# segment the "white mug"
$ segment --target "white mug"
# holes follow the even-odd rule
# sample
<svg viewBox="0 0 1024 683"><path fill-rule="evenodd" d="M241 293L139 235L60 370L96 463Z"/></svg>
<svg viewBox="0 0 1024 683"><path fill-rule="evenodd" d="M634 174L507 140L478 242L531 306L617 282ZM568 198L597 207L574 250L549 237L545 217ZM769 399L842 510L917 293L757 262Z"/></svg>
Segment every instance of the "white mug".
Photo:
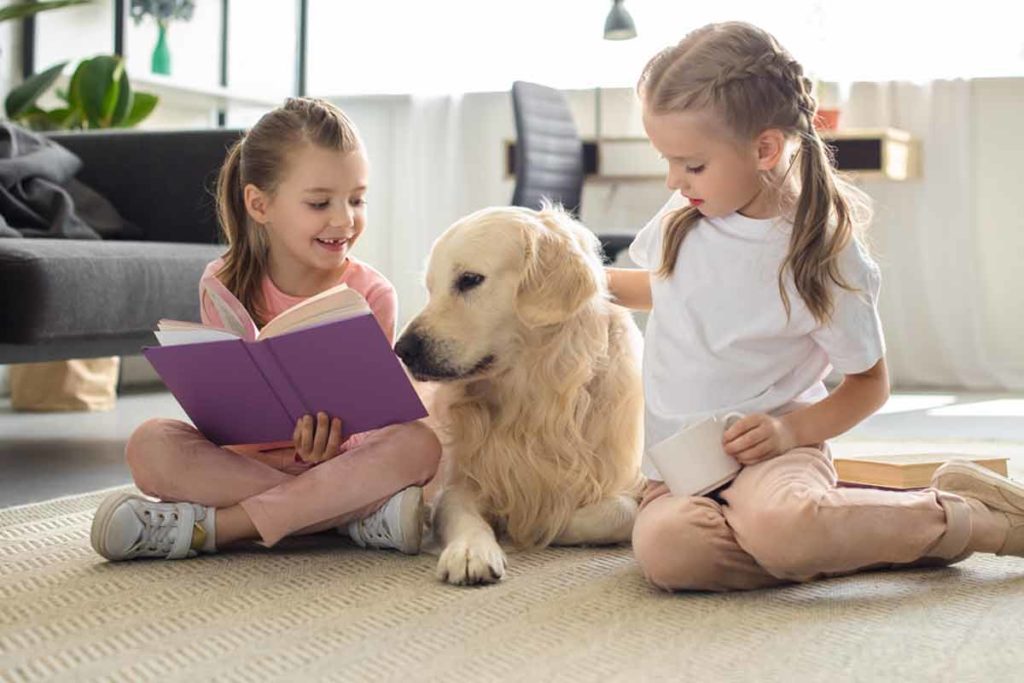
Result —
<svg viewBox="0 0 1024 683"><path fill-rule="evenodd" d="M701 496L715 490L732 480L741 468L741 464L724 450L722 440L724 432L738 420L742 418L742 414L734 412L710 418L683 428L675 434L650 448L647 453L661 474L671 493L676 496Z"/></svg>

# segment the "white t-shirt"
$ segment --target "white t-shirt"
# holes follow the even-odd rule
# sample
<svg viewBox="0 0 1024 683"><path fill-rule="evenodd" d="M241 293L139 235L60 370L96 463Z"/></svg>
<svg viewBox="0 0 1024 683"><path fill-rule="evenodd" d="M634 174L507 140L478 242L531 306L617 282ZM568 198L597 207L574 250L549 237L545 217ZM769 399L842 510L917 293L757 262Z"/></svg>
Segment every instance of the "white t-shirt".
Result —
<svg viewBox="0 0 1024 683"><path fill-rule="evenodd" d="M646 328L643 366L646 450L693 422L730 411L779 415L828 396L823 381L832 367L846 375L870 370L884 355L884 340L877 308L880 279L878 267L854 239L839 257L841 276L856 292L832 286L834 309L831 323L822 326L813 318L788 275L786 281L792 316L789 321L778 289L778 271L788 252L792 224L782 219L751 219L736 213L723 218L702 218L683 241L672 276L664 280L655 274L662 261L663 220L668 213L685 205L686 201L678 192L638 234L628 251L633 261L651 272L653 306ZM660 474L645 454L642 472L651 479L661 480Z"/></svg>

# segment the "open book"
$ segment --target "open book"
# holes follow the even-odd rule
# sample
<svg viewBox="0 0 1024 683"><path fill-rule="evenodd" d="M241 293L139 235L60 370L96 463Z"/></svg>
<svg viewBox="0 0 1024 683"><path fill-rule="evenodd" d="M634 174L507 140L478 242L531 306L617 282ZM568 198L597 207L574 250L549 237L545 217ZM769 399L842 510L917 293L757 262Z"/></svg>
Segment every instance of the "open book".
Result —
<svg viewBox="0 0 1024 683"><path fill-rule="evenodd" d="M1007 476L1007 457L986 456L946 453L911 453L848 457L835 457L833 460L840 483L898 489L925 488L929 486L932 474L945 462L955 459L968 460L987 468L1003 476Z"/></svg>
<svg viewBox="0 0 1024 683"><path fill-rule="evenodd" d="M204 284L203 293L217 309L226 330L189 322L161 320L155 334L161 346L143 348L144 354L201 433L217 445L230 445L290 441L298 418L321 411L342 420L344 439L352 434L425 417L427 412L362 295L342 284L307 299L274 317L260 331L240 302L214 277Z"/></svg>

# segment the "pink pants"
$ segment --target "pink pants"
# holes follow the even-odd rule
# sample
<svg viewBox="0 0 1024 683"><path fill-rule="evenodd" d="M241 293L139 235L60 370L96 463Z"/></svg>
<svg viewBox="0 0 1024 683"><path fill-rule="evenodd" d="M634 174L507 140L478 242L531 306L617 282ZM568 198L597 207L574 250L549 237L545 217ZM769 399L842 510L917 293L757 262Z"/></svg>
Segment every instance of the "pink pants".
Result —
<svg viewBox="0 0 1024 683"><path fill-rule="evenodd" d="M241 504L266 545L272 545L287 535L319 532L367 517L398 491L410 486L423 485L435 475L442 450L433 430L418 421L357 435L343 445L340 455L316 465L297 462L292 447L259 453L238 452L213 445L192 426L176 420L152 419L142 424L131 436L126 447L126 458L136 484L144 493L168 501L184 501L220 508Z"/></svg>
<svg viewBox="0 0 1024 683"><path fill-rule="evenodd" d="M661 482L649 484L633 531L633 547L637 560L649 582L666 590L710 590L753 589L850 573L869 568L949 564L967 557L971 527L970 508L961 497L932 489L906 492L861 488L837 488L836 472L828 455L817 448L801 448L744 469L718 497L673 497Z"/></svg>

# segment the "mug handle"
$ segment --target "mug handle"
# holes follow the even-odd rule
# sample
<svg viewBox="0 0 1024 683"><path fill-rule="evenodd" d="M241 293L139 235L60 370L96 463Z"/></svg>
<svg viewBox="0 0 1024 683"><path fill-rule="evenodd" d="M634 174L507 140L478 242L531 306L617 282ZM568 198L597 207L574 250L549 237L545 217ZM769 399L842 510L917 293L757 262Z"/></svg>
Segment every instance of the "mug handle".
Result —
<svg viewBox="0 0 1024 683"><path fill-rule="evenodd" d="M724 423L725 429L728 429L745 416L743 413L735 412L730 412L721 417Z"/></svg>

